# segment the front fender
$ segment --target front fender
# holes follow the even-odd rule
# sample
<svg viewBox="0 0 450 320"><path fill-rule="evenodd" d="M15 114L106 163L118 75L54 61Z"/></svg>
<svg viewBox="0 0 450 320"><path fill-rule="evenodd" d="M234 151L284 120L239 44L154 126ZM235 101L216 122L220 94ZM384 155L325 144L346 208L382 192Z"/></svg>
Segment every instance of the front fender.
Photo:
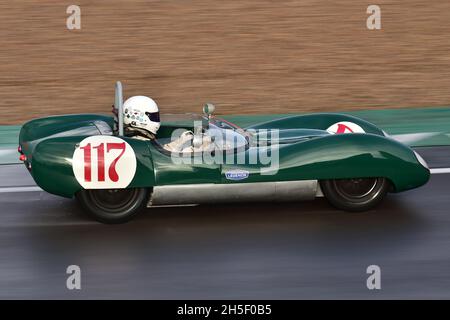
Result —
<svg viewBox="0 0 450 320"><path fill-rule="evenodd" d="M430 171L420 163L412 149L392 139L372 134L338 134L318 138L305 142L301 142L285 147L281 147L279 151L280 165L279 176L287 180L291 177L297 176L302 179L340 179L374 177L384 177L389 179L393 184L395 192L403 191L421 186L429 180Z"/></svg>

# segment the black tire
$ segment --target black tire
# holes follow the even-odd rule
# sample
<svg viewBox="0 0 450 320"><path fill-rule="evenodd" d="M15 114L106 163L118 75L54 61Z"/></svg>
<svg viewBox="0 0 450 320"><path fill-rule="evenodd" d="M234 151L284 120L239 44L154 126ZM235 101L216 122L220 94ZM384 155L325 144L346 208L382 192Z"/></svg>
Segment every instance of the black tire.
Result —
<svg viewBox="0 0 450 320"><path fill-rule="evenodd" d="M149 194L149 190L144 188L133 188L129 189L101 189L81 190L76 195L77 200L81 203L82 207L96 220L103 223L112 224L124 223L132 219L147 203Z"/></svg>
<svg viewBox="0 0 450 320"><path fill-rule="evenodd" d="M381 202L387 193L390 186L389 181L385 178L359 178L355 179L346 179L324 180L320 182L323 194L330 203L335 207L342 210L357 212L366 211L375 207Z"/></svg>

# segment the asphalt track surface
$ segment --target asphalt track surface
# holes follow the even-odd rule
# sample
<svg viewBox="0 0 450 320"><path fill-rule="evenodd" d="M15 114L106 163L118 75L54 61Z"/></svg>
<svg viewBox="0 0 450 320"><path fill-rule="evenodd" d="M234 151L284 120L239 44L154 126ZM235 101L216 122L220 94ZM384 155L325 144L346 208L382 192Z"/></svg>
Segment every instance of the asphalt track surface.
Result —
<svg viewBox="0 0 450 320"><path fill-rule="evenodd" d="M59 298L68 299L91 298L209 299L271 299L358 298L369 299L392 298L450 298L450 174L435 174L425 187L399 194L392 194L375 210L365 213L344 213L331 208L324 199L307 202L290 203L221 205L149 209L128 224L112 226L94 222L84 215L74 200L60 198L43 192L0 192L0 298ZM21 165L0 166L0 186L25 186L33 184ZM450 153L449 148L429 148L419 150L432 167L449 167ZM81 266L81 290L69 291L66 287L66 267L73 264ZM381 267L381 290L368 290L366 286L366 267L374 264Z"/></svg>

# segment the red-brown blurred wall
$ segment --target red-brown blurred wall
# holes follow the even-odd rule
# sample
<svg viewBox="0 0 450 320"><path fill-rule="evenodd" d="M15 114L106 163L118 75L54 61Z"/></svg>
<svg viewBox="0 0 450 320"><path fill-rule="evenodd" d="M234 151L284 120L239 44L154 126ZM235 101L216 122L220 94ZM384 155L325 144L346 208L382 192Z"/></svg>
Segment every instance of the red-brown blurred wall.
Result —
<svg viewBox="0 0 450 320"><path fill-rule="evenodd" d="M239 1L183 0L148 1L139 0L63 1L24 0L20 1L1 1L0 6L0 124L19 123L38 116L80 112L109 112L113 99L114 81L121 80L125 87L125 96L140 94L149 95L157 101L162 112L198 112L205 101L216 103L219 113L278 113L308 111L328 111L393 107L440 106L450 104L450 2L439 0L380 1L372 2L351 0L331 1L321 0L269 1L243 0ZM370 31L366 29L367 7L370 3L381 6L382 30ZM81 30L70 31L66 27L66 7L74 3L81 7Z"/></svg>

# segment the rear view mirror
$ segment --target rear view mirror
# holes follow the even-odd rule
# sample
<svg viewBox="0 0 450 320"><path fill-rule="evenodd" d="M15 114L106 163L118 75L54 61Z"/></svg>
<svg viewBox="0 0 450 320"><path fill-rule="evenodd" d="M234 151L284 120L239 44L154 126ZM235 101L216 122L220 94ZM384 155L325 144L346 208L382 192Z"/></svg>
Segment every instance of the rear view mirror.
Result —
<svg viewBox="0 0 450 320"><path fill-rule="evenodd" d="M215 106L211 103L206 103L203 108L203 113L206 115L211 116L215 110Z"/></svg>

